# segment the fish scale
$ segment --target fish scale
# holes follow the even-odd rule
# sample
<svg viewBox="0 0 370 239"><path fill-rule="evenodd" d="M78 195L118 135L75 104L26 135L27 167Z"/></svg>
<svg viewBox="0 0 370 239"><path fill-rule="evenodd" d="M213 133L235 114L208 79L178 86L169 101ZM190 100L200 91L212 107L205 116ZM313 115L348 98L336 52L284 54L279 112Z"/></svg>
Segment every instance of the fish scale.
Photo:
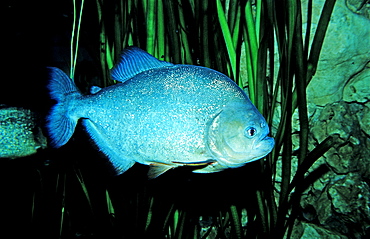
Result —
<svg viewBox="0 0 370 239"><path fill-rule="evenodd" d="M112 78L122 82L105 88L94 87L90 95L82 96L71 80L57 68L51 68L51 82L49 86L52 97L57 101L48 118L48 128L50 132L52 145L59 147L66 143L72 135L78 119L82 118L87 131L100 150L106 154L119 173L125 172L136 162L151 166L148 176L154 178L170 169L182 166L205 166L196 168L193 172L204 173L218 172L227 168L238 167L263 157L271 151L274 145L274 140L267 136L269 130L264 118L253 105L243 91L229 78L221 73L205 67L186 65L176 65L158 60L139 48L131 47L124 50L121 59L112 71ZM255 132L250 138L246 132ZM254 131L245 131L251 127Z"/></svg>
<svg viewBox="0 0 370 239"><path fill-rule="evenodd" d="M172 89L167 86L171 80L176 82L177 78L172 75L167 79L161 78L161 74L157 74L154 70L153 75L143 75L140 77L145 77L145 81L137 81L135 82L143 87L135 97L132 97L128 89L126 92L114 92L111 88L108 93L115 95L123 94L121 98L130 97L131 101L128 105L126 100L118 100L110 97L102 103L95 102L98 98L92 97L86 102L84 102L85 107L95 108L100 107L105 110L104 114L92 114L86 116L93 122L99 122L99 124L105 124L112 121L116 122L113 128L101 129L101 132L108 136L115 137L120 129L125 129L120 137L130 143L124 147L129 149L134 155L138 150L138 143L141 148L146 148L145 153L141 153L141 159L136 158L136 161L143 163L151 158L152 162L160 161L159 157L167 157L168 159L180 161L200 161L200 159L195 159L194 155L185 156L187 152L196 150L191 150L194 146L199 148L203 140L205 124L212 116L217 109L212 102L203 103L196 97L183 103L184 94L189 94L184 91L173 94L167 93ZM120 85L115 85L118 91L122 89ZM142 89L145 89L145 99L142 95ZM112 105L118 106L118 111L110 106ZM96 95L105 94L104 89ZM172 96L164 100L164 95ZM128 158L132 158L132 155L124 155ZM134 91L137 86L130 86ZM176 151L169 149L177 147ZM161 148L155 144L162 144ZM110 119L109 115L115 117ZM156 90L149 90L149 87ZM138 136L142 138L139 141ZM126 85L130 85L129 81Z"/></svg>

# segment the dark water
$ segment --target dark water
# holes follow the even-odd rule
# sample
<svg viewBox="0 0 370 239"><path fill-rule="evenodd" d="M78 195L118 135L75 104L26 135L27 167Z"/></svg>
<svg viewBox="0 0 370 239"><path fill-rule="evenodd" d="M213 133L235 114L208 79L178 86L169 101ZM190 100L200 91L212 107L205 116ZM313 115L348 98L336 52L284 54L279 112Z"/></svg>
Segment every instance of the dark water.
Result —
<svg viewBox="0 0 370 239"><path fill-rule="evenodd" d="M186 213L187 224L198 225L200 216L215 218L219 216L219 212L228 212L230 205L237 205L243 207L248 207L248 203L255 204L253 200L256 188L261 186L259 180L254 175L259 166L252 162L250 166L213 174L194 174L185 168L171 171L153 180L147 180L146 174L149 167L137 164L121 176L114 176L106 158L91 144L81 128L71 142L59 149L46 149L34 155L23 158L11 160L0 159L0 180L2 199L0 206L2 212L1 216L5 221L3 235L10 233L17 237L33 235L39 238L57 238L59 234L63 206L65 211L63 219L62 238L69 238L99 238L138 238L142 235L149 208L150 199L154 200L152 211L152 222L148 230L149 235L164 235L162 229L167 216L172 206ZM106 191L107 189L115 210L115 215L109 215L107 208ZM78 178L83 179L91 204L89 202Z"/></svg>
<svg viewBox="0 0 370 239"><path fill-rule="evenodd" d="M149 167L137 164L121 176L115 176L107 159L92 143L80 125L76 133L67 145L59 149L42 149L36 154L16 159L0 159L0 238L143 238L149 207L152 211L151 222L145 235L149 238L165 238L169 225L165 225L166 220L172 221L176 209L185 220L184 231L192 231L196 227L200 229L199 217L203 216L204 224L212 224L222 228L216 219L224 218L230 210L231 205L247 209L252 219L258 212L256 199L256 189L264 189L270 180L269 176L260 175L260 162L254 162L240 168L212 174L194 174L190 172L191 168L172 170L153 180L147 180L146 174ZM73 16L72 1L26 1L9 1L2 4L1 13L5 20L3 23L2 70L0 105L30 109L39 116L39 125L43 127L43 119L54 102L50 100L46 89L47 77L46 66L57 66L68 73L69 65L70 38ZM98 36L87 32L96 26L96 22L85 21L80 44L80 55L77 69L84 78L75 80L81 91L86 92L90 85L100 85L98 67L96 63L97 56L89 53L91 48L97 48ZM114 208L114 215L109 214L106 196L108 192ZM88 6L85 17L94 14L96 10ZM317 214L313 211L312 222L317 222ZM253 237L253 224L249 229ZM304 212L306 216L312 212ZM355 224L352 229L357 230Z"/></svg>

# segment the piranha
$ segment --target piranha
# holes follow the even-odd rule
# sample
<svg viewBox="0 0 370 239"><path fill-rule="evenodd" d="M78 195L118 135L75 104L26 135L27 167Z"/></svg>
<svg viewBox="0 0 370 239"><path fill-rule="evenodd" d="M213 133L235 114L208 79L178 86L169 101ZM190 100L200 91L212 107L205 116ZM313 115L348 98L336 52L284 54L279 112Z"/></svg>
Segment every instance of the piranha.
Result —
<svg viewBox="0 0 370 239"><path fill-rule="evenodd" d="M266 156L274 146L274 139L268 136L269 128L265 120L243 91L230 78L219 72L205 67L190 65L174 64L157 59L148 53L136 47L128 47L122 53L119 61L111 71L112 78L120 83L104 88L92 87L89 95L82 95L72 80L58 68L50 67L50 81L48 86L51 96L56 102L47 118L47 126L50 136L50 144L57 148L67 143L73 134L80 118L86 130L99 149L108 157L119 175L137 163L149 165L148 178L154 178L169 170L182 166L195 166L193 172L198 173L209 173L218 172L228 168L236 168Z"/></svg>

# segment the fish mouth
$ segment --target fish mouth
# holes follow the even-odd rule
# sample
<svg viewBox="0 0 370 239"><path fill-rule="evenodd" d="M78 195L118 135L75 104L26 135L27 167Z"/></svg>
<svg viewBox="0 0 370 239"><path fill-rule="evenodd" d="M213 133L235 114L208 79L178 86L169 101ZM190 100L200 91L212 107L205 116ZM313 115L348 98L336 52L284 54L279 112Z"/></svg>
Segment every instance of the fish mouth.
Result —
<svg viewBox="0 0 370 239"><path fill-rule="evenodd" d="M272 137L264 136L255 146L254 144L253 150L258 153L255 154L255 156L250 158L246 163L252 162L260 159L264 157L269 154L272 150L275 144L275 142L273 138Z"/></svg>
<svg viewBox="0 0 370 239"><path fill-rule="evenodd" d="M252 152L247 153L244 151L236 151L225 141L223 141L223 148L222 152L219 152L218 163L229 168L235 168L240 167L246 164L260 159L264 157L270 153L275 145L275 141L272 137L264 136L264 137L256 141L254 145L251 148Z"/></svg>
<svg viewBox="0 0 370 239"><path fill-rule="evenodd" d="M266 135L266 136L259 140L257 144L254 147L254 149L262 152L267 152L263 157L267 155L267 154L271 152L275 144L275 142L273 138Z"/></svg>

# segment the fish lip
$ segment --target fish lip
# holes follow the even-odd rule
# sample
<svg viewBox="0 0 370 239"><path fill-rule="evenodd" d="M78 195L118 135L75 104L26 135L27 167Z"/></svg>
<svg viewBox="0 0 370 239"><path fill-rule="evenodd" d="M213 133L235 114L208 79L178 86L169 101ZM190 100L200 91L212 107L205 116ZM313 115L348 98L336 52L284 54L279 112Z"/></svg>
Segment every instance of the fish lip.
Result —
<svg viewBox="0 0 370 239"><path fill-rule="evenodd" d="M273 141L273 138L267 135L266 135L260 139L262 141L267 140L271 140L272 139Z"/></svg>
<svg viewBox="0 0 370 239"><path fill-rule="evenodd" d="M263 137L261 137L257 144L256 143L253 147L254 150L261 150L265 152L264 154L257 156L248 161L248 163L258 160L267 156L271 152L275 145L275 139L266 135Z"/></svg>
<svg viewBox="0 0 370 239"><path fill-rule="evenodd" d="M256 145L254 145L254 149L257 149L261 147L268 147L267 149L268 153L266 155L271 152L275 145L275 141L274 138L271 137L267 135L263 136L265 137L261 137Z"/></svg>

